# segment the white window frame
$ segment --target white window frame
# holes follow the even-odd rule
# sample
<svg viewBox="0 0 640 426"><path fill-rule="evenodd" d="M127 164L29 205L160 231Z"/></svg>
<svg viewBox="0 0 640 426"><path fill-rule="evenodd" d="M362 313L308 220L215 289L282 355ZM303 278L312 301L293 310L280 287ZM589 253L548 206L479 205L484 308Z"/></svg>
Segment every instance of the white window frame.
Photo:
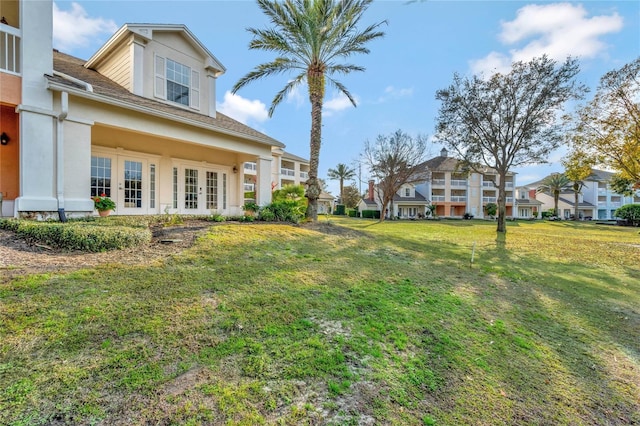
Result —
<svg viewBox="0 0 640 426"><path fill-rule="evenodd" d="M154 57L154 96L180 106L185 107L189 107L196 110L200 110L201 105L200 92L201 94L200 72L192 69L191 67L173 59L163 57L156 54ZM168 97L167 85L169 80L167 77L167 66L169 60L188 69L189 84L185 86L189 88L189 105L169 100ZM173 83L182 84L181 82L175 82Z"/></svg>

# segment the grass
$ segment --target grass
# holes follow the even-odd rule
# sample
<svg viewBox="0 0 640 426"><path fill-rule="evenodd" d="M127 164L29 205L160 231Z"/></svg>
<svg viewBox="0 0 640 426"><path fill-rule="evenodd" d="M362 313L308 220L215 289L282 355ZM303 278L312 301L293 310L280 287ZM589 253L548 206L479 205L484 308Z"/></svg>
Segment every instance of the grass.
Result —
<svg viewBox="0 0 640 426"><path fill-rule="evenodd" d="M333 218L322 226L331 233L283 225L215 225L193 248L159 265L144 267L110 265L61 275L26 276L0 286L0 424L19 425L58 424L355 424L364 423L408 425L511 424L619 425L640 423L640 239L637 229L564 222L510 222L505 244L495 244L495 224L481 221L379 223L369 220Z"/></svg>

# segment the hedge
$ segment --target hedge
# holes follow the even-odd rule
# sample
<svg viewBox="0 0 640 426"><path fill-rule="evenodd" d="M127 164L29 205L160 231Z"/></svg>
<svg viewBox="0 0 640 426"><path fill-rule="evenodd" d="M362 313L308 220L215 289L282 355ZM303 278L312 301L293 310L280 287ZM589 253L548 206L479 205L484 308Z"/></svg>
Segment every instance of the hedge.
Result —
<svg viewBox="0 0 640 426"><path fill-rule="evenodd" d="M136 246L149 243L151 239L151 231L147 228L116 225L112 226L107 226L89 222L70 222L66 223L54 222L40 222L21 220L6 220L0 220L0 228L13 231L19 236L31 242L36 242L57 248L68 250L78 250L92 252L98 252Z"/></svg>
<svg viewBox="0 0 640 426"><path fill-rule="evenodd" d="M361 214L362 218L367 218L380 219L380 211L378 210L362 210Z"/></svg>

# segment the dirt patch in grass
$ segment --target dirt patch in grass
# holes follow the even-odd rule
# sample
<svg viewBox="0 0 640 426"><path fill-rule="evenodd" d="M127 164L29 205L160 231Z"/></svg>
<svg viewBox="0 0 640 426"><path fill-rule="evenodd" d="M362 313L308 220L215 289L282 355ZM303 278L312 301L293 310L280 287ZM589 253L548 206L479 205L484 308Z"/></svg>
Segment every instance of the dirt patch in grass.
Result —
<svg viewBox="0 0 640 426"><path fill-rule="evenodd" d="M205 232L211 226L209 222L195 220L187 221L180 225L168 227L156 225L151 228L152 234L152 242L148 245L99 253L88 253L80 251L66 251L37 244L30 244L10 231L0 229L0 282L5 282L14 277L26 274L51 273L66 272L96 266L102 264L117 264L140 265L152 263L164 258L174 255L192 246L198 236Z"/></svg>

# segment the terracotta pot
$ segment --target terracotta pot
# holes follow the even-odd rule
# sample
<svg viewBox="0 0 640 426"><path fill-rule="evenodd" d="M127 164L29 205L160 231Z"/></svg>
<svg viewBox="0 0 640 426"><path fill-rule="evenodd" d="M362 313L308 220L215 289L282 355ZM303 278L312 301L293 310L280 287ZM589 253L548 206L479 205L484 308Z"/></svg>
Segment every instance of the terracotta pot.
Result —
<svg viewBox="0 0 640 426"><path fill-rule="evenodd" d="M106 217L110 215L111 211L112 210L99 210L98 212L101 217Z"/></svg>

